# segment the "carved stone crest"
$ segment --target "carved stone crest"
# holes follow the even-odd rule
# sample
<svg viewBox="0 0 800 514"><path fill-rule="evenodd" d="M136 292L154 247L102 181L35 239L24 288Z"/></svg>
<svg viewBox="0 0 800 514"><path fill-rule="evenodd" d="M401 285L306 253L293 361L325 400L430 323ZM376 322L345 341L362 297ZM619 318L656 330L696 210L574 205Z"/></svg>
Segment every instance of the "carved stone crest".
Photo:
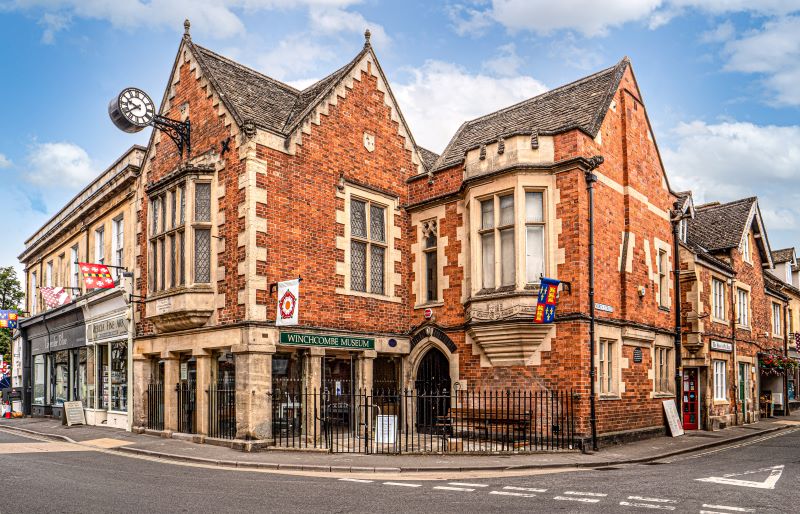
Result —
<svg viewBox="0 0 800 514"><path fill-rule="evenodd" d="M375 135L364 131L363 138L363 142L364 146L369 152L373 152L375 148Z"/></svg>

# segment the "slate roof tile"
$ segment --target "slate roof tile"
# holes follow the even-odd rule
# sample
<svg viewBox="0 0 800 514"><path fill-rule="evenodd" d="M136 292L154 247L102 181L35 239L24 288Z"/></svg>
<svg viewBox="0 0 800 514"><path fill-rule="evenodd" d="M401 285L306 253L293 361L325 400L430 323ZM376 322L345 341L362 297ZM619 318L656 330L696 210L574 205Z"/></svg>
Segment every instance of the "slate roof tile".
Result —
<svg viewBox="0 0 800 514"><path fill-rule="evenodd" d="M740 243L754 203L758 198L752 197L723 204L717 203L697 206L694 219L688 220L688 227L687 240L709 251L718 251L738 247Z"/></svg>

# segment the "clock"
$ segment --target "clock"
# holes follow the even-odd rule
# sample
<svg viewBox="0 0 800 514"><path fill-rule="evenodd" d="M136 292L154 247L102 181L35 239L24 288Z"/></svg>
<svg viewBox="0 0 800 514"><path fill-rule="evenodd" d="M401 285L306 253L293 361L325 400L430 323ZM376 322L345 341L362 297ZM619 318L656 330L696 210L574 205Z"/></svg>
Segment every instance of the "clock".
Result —
<svg viewBox="0 0 800 514"><path fill-rule="evenodd" d="M154 105L150 97L144 92L137 88L130 87L125 89L115 98L109 103L109 114L113 122L117 127L126 132L133 133L140 131L145 127L152 124L155 116L155 110Z"/></svg>

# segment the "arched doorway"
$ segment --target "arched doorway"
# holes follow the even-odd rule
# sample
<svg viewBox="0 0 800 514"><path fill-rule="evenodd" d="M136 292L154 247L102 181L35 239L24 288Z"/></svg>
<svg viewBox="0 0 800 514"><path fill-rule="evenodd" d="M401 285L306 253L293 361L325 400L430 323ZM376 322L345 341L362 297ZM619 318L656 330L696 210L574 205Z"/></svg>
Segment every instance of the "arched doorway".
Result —
<svg viewBox="0 0 800 514"><path fill-rule="evenodd" d="M427 431L436 426L437 419L447 414L449 406L451 383L449 364L447 357L436 347L431 347L422 358L416 373L415 388L418 396L417 403L417 427L419 431Z"/></svg>

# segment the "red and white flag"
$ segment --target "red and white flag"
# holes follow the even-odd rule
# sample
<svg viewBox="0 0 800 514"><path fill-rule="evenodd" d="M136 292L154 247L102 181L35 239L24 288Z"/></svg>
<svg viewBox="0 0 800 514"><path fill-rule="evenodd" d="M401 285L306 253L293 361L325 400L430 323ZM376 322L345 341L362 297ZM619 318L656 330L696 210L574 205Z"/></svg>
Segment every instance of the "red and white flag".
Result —
<svg viewBox="0 0 800 514"><path fill-rule="evenodd" d="M296 279L278 283L278 301L275 326L290 326L298 324L299 301L299 279Z"/></svg>
<svg viewBox="0 0 800 514"><path fill-rule="evenodd" d="M84 278L84 282L87 289L112 288L115 286L112 276L107 266L101 264L87 263L79 263L79 266Z"/></svg>
<svg viewBox="0 0 800 514"><path fill-rule="evenodd" d="M45 303L48 308L55 308L66 304L72 301L70 294L62 287L41 287L40 290Z"/></svg>

